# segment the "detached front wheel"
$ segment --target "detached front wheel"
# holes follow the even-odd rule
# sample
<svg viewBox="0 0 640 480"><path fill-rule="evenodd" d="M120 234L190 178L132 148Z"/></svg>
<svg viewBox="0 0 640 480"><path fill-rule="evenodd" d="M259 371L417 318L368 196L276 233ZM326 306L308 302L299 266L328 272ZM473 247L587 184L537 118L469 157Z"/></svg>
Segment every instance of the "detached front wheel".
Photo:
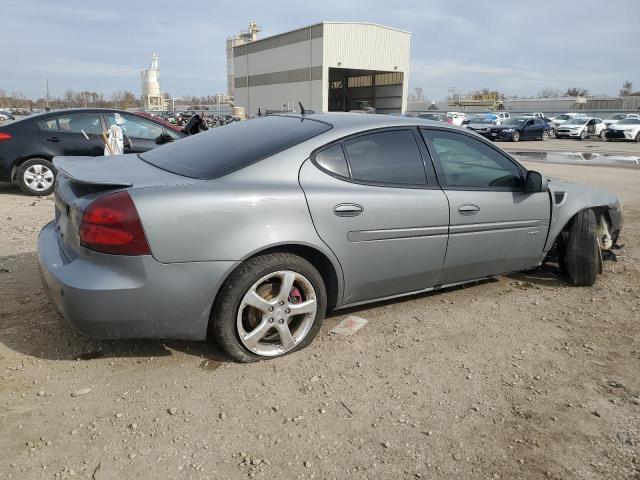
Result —
<svg viewBox="0 0 640 480"><path fill-rule="evenodd" d="M596 232L596 219L593 210L586 209L579 212L573 218L568 234L564 256L561 260L561 264L564 268L569 278L570 283L577 286L592 286L595 282L601 267L602 260Z"/></svg>
<svg viewBox="0 0 640 480"><path fill-rule="evenodd" d="M233 272L223 286L213 307L209 331L224 351L237 362L249 362L278 357L305 347L311 343L320 329L325 313L327 301L325 285L319 272L306 260L295 255L283 253L276 253L251 258Z"/></svg>

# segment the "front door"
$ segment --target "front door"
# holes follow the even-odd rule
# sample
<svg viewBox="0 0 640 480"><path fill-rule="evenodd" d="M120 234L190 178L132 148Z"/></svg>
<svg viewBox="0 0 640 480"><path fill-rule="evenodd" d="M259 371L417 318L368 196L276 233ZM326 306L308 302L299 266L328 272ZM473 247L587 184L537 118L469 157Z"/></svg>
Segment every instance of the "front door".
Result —
<svg viewBox="0 0 640 480"><path fill-rule="evenodd" d="M435 175L423 143L421 147L416 140L419 134L416 129L388 129L351 138L318 151L300 170L300 183L304 191L315 228L322 239L338 258L344 273L344 303L348 304L421 290L437 284L446 251L449 210L446 195L435 185ZM427 162L427 177L423 157Z"/></svg>
<svg viewBox="0 0 640 480"><path fill-rule="evenodd" d="M523 170L507 156L495 147L464 133L430 129L423 131L434 157L440 183L448 199L450 207L450 221L449 240L440 283L444 285L533 267L538 265L541 260L550 220L550 198L548 192L528 193L523 192Z"/></svg>
<svg viewBox="0 0 640 480"><path fill-rule="evenodd" d="M104 154L104 144L100 137L103 131L102 119L99 113L68 113L38 121L40 132L39 137L45 147L52 156L99 156Z"/></svg>
<svg viewBox="0 0 640 480"><path fill-rule="evenodd" d="M124 139L124 153L141 153L150 150L159 146L160 136L165 133L178 139L178 135L174 134L161 126L151 121L135 115L123 114L117 112L107 113L107 121L109 126L116 124L120 126L125 134Z"/></svg>

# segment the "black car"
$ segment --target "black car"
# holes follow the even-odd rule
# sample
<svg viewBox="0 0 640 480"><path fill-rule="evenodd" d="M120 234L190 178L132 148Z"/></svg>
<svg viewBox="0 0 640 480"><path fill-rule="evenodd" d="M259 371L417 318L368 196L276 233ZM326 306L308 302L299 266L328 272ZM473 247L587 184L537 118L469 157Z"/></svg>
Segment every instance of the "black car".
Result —
<svg viewBox="0 0 640 480"><path fill-rule="evenodd" d="M154 148L161 144L183 138L193 131L192 125L186 127L182 131L159 119L149 118L135 113L111 109L68 109L48 112L34 115L0 127L0 181L18 184L25 193L33 195L46 195L52 192L57 171L51 161L56 156L102 156L105 148L101 135L107 131L110 125L117 123L122 127L125 134L124 145L124 153L140 153Z"/></svg>
<svg viewBox="0 0 640 480"><path fill-rule="evenodd" d="M516 142L520 140L531 140L535 139L544 140L548 139L551 128L548 123L539 118L523 117L506 119L501 125L494 126L490 128L486 135L490 140L508 140Z"/></svg>

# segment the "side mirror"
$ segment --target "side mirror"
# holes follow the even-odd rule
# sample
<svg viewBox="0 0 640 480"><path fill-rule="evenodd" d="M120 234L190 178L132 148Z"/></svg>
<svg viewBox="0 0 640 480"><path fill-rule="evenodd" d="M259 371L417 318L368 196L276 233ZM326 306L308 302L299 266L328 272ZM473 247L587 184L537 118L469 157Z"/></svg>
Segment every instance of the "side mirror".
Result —
<svg viewBox="0 0 640 480"><path fill-rule="evenodd" d="M172 137L168 134L163 132L155 139L155 143L158 144L162 144L167 143L173 141Z"/></svg>
<svg viewBox="0 0 640 480"><path fill-rule="evenodd" d="M527 172L525 182L525 187L524 189L526 193L532 193L543 192L547 190L548 186L547 179L538 172L533 170Z"/></svg>

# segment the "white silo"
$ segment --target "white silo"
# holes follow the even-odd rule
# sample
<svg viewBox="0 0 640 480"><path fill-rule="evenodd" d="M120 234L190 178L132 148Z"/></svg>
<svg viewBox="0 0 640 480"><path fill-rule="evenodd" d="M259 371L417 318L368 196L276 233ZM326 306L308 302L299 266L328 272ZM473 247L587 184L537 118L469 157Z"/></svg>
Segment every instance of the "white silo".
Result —
<svg viewBox="0 0 640 480"><path fill-rule="evenodd" d="M152 60L150 68L142 70L141 74L142 96L142 105L145 110L157 111L166 109L165 102L160 86L159 79L160 75L158 63L159 58L157 53L153 53Z"/></svg>

